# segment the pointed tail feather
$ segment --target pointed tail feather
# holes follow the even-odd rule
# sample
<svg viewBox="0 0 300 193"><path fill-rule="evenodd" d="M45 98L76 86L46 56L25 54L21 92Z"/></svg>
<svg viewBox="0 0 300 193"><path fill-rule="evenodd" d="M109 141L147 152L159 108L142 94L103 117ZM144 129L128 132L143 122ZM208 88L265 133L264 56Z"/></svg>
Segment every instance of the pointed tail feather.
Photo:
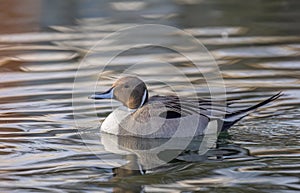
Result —
<svg viewBox="0 0 300 193"><path fill-rule="evenodd" d="M258 108L267 104L277 99L284 95L280 92L263 101L259 103L248 108L237 111L234 112L229 114L225 115L225 117L222 128L222 131L224 131L231 127L234 124L257 109Z"/></svg>

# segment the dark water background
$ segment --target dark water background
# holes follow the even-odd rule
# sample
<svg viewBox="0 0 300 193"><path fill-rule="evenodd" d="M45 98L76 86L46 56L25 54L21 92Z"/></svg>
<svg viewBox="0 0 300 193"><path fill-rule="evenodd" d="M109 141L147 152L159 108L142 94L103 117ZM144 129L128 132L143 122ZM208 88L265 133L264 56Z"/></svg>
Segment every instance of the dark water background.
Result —
<svg viewBox="0 0 300 193"><path fill-rule="evenodd" d="M227 0L159 0L137 2L77 0L70 1L48 0L29 0L25 1L3 0L0 4L0 171L0 192L125 192L207 192L276 192L295 193L300 191L300 136L300 110L300 72L300 0L255 0L249 1ZM281 90L286 95L259 113L255 113L237 124L230 130L227 136L222 136L217 145L209 154L201 157L193 155L188 160L181 158L158 169L154 169L143 174L137 170L116 168L132 158L118 156L108 151L99 139L98 130L90 126L100 122L90 114L95 109L83 102L79 106L82 116L79 121L86 123L86 128L77 128L74 121L72 99L74 78L79 64L88 49L98 40L119 29L137 24L152 24L150 23L175 26L192 34L206 46L216 59L226 84L228 99L245 98L244 106L260 100ZM109 75L117 75L121 68L137 60L137 56L125 54L111 71ZM111 102L98 102L97 107L98 116L101 121L111 112ZM182 69L201 89L201 82L197 79L200 75L190 69L188 65L182 65ZM164 91L164 84L151 85L151 91L160 93ZM149 78L155 78L160 71L141 71ZM166 54L161 50L150 56L158 61ZM79 102L87 98L87 93L83 93L73 100ZM108 45L100 51L105 52L120 48ZM92 83L82 75L82 86L88 86ZM107 80L102 85L108 87L114 80ZM172 81L180 85L181 79L173 77ZM83 131L87 136L84 141L79 133ZM207 92L199 89L199 94ZM186 62L179 59L180 64Z"/></svg>

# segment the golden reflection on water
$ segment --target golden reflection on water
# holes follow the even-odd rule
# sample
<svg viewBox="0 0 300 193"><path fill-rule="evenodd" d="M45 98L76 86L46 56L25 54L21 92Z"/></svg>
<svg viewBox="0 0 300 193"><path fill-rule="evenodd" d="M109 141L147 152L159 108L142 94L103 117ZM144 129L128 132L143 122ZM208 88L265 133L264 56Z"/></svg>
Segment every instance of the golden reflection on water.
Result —
<svg viewBox="0 0 300 193"><path fill-rule="evenodd" d="M40 6L41 1L37 0L20 1L16 0L11 0L7 1L1 1L0 4L1 21L2 21L0 25L0 34L17 33L27 32L38 31L40 30L39 21L40 17Z"/></svg>

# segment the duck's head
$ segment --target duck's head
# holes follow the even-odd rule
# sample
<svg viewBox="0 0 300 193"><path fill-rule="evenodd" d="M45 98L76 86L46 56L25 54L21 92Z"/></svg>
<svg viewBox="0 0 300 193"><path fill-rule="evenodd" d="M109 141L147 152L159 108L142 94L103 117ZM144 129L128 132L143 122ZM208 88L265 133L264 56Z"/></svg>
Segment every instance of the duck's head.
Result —
<svg viewBox="0 0 300 193"><path fill-rule="evenodd" d="M92 99L114 99L120 101L125 106L129 108L130 109L136 109L141 107L147 102L148 98L148 91L146 85L143 81L136 77L132 76L126 76L128 77L124 77L117 80L108 91L102 93L98 93L98 92L91 96L89 97Z"/></svg>

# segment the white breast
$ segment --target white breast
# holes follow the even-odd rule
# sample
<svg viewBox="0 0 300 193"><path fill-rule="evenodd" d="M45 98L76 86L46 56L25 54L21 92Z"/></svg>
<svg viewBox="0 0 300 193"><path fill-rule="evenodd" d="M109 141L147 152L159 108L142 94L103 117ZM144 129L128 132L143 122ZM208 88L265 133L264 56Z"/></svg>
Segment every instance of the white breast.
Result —
<svg viewBox="0 0 300 193"><path fill-rule="evenodd" d="M110 114L109 115L104 121L101 126L101 131L112 134L117 135L119 135L120 125L120 123L124 120L126 120L126 117L130 116L131 114L132 113L124 109L124 107L119 107Z"/></svg>

